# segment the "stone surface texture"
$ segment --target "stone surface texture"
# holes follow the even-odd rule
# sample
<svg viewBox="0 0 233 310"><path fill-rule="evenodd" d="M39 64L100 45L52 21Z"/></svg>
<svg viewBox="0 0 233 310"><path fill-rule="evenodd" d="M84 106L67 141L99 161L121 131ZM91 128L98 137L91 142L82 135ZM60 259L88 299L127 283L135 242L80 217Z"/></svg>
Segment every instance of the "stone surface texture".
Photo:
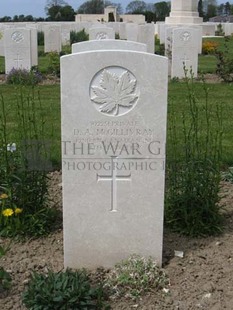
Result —
<svg viewBox="0 0 233 310"><path fill-rule="evenodd" d="M167 113L167 58L142 52L115 50L96 51L68 55L61 58L62 135L63 189L64 252L65 267L78 268L82 267L93 268L100 266L111 267L134 253L156 259L160 266L162 261L163 223L165 163L166 123Z"/></svg>
<svg viewBox="0 0 233 310"><path fill-rule="evenodd" d="M22 28L6 28L4 32L4 38L5 60L5 70L6 74L10 72L13 68L18 69L22 68L23 69L30 70L32 65L31 52L31 33L30 29Z"/></svg>
<svg viewBox="0 0 233 310"><path fill-rule="evenodd" d="M137 51L146 52L147 51L147 47L146 45L141 43L128 41L120 40L94 40L90 41L87 41L73 44L72 47L72 53L76 53L81 52L95 50L106 50L104 49L111 50L115 49L120 50L133 50Z"/></svg>

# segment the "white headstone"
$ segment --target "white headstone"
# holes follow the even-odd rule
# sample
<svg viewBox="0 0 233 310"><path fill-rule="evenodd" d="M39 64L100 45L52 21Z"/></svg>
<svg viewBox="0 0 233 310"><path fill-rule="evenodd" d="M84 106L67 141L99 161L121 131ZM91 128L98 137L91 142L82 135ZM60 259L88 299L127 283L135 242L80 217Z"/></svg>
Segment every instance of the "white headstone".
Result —
<svg viewBox="0 0 233 310"><path fill-rule="evenodd" d="M154 24L148 23L150 24L140 25L139 24L138 33L138 40L136 41L143 43L147 45L147 52L152 53L154 54L155 50L155 33Z"/></svg>
<svg viewBox="0 0 233 310"><path fill-rule="evenodd" d="M29 30L30 28L31 34L31 60L32 66L38 66L38 39L37 29L36 27L28 26L26 25Z"/></svg>
<svg viewBox="0 0 233 310"><path fill-rule="evenodd" d="M125 40L127 39L126 30L126 24L125 22L121 22L119 26L119 35L121 40Z"/></svg>
<svg viewBox="0 0 233 310"><path fill-rule="evenodd" d="M215 36L215 24L207 23L203 23L202 28L202 36Z"/></svg>
<svg viewBox="0 0 233 310"><path fill-rule="evenodd" d="M164 168L165 155L167 100L167 58L146 53L132 51L112 50L77 53L61 57L62 136L63 152L62 156L64 241L64 251L65 267L78 268L82 267L94 268L98 266L111 267L133 253L147 257L152 256L161 266L162 260L164 190L165 173Z"/></svg>
<svg viewBox="0 0 233 310"><path fill-rule="evenodd" d="M192 28L173 28L172 45L172 59L171 78L175 77L182 78L185 76L184 67L188 70L187 74L190 76L190 69L192 69L192 73L195 78L197 76L198 60L198 49L199 47L198 42L198 38L199 30Z"/></svg>
<svg viewBox="0 0 233 310"><path fill-rule="evenodd" d="M9 28L5 30L4 35L5 57L5 72L8 73L14 68L17 69L21 68L23 69L30 70L32 65L31 58L31 30L24 28Z"/></svg>
<svg viewBox="0 0 233 310"><path fill-rule="evenodd" d="M69 45L70 43L70 31L71 31L70 27L71 29L70 25L62 25L61 28L61 41L62 45Z"/></svg>
<svg viewBox="0 0 233 310"><path fill-rule="evenodd" d="M127 23L126 26L126 34L127 40L132 41L136 41L137 43L138 39L138 28L139 28L138 24L131 23Z"/></svg>
<svg viewBox="0 0 233 310"><path fill-rule="evenodd" d="M61 31L59 26L50 25L46 25L44 28L44 51L47 52L60 52L61 50Z"/></svg>
<svg viewBox="0 0 233 310"><path fill-rule="evenodd" d="M5 56L4 45L4 29L2 26L0 29L0 56Z"/></svg>
<svg viewBox="0 0 233 310"><path fill-rule="evenodd" d="M93 41L88 41L76 43L72 45L72 53L85 52L83 51L100 50L128 50L147 52L147 47L146 45L141 43L128 41L120 40L91 40Z"/></svg>
<svg viewBox="0 0 233 310"><path fill-rule="evenodd" d="M115 33L113 29L114 28L104 27L98 27L93 28L90 28L89 31L89 40L102 40L115 39Z"/></svg>

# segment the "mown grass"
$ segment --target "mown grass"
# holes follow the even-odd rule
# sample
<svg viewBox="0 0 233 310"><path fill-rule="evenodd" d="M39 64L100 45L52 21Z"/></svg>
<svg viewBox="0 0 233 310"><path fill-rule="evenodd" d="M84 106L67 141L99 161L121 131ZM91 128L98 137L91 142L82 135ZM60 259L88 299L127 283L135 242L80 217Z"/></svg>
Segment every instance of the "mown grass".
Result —
<svg viewBox="0 0 233 310"><path fill-rule="evenodd" d="M17 114L18 110L17 106L17 102L23 102L26 110L28 100L33 100L35 103L35 107L38 120L43 116L45 122L44 129L45 135L45 139L48 140L48 144L51 148L51 158L53 163L55 167L60 165L61 158L60 149L61 129L60 118L60 85L42 85L36 86L32 89L31 87L24 87L16 86L12 85L2 84L0 87L0 92L1 100L4 100L5 105L6 109L7 127L9 128L8 133L8 137L9 143L16 142L17 136L18 125L17 124Z"/></svg>
<svg viewBox="0 0 233 310"><path fill-rule="evenodd" d="M217 60L215 56L213 55L199 55L198 66L198 72L201 73L214 73L216 72ZM203 42L212 41L217 43L218 45L218 50L223 51L224 51L224 49L225 39L222 37L212 37L208 38L203 38ZM233 36L232 36L227 44L227 45L229 49L229 56L233 58Z"/></svg>
<svg viewBox="0 0 233 310"><path fill-rule="evenodd" d="M38 96L40 97L43 114L46 122L45 127L48 140L52 139L52 159L56 166L60 164L61 160L61 152L60 148L61 134L60 111L60 85L42 85L34 87L34 95L36 104L39 104L38 100ZM232 95L233 91L233 85L220 83L222 84L208 84L209 94L209 103L213 105L218 104L222 106L223 114L223 125L224 129L223 140L223 166L233 166L233 121L233 99ZM178 139L177 143L182 140L182 111L186 111L188 114L187 95L187 91L185 83L179 82L171 82L169 85L169 108L172 103L177 117ZM17 98L20 94L20 88L10 85L2 84L0 87L0 93L3 97L8 108L7 122L11 129L9 137L9 142L14 142L14 138L17 132L16 116L17 112ZM203 85L199 82L195 82L195 90L200 106L205 101L205 94L203 90ZM23 91L25 98L29 95L29 87L23 87ZM167 151L172 152L168 139L167 146ZM168 109L168 123L170 119L170 109ZM181 152L182 154L182 144L180 144Z"/></svg>
<svg viewBox="0 0 233 310"><path fill-rule="evenodd" d="M51 139L51 130L53 131L52 136L53 141L52 158L55 163L60 163L61 159L60 144L60 85L41 85L34 87L34 92L35 102L39 103L38 98L39 96L42 105L42 109L46 122L48 139ZM233 91L233 85L228 85L223 83L221 84L209 84L209 102L214 105L218 103L222 106L223 112L223 124L224 128L223 143L223 161L224 165L233 165L233 121L233 99L232 95ZM181 82L171 82L169 85L169 104L173 103L177 116L178 122L177 126L179 130L178 139L181 139L182 131L182 122L181 118L182 112L187 110L186 96L187 90L185 84ZM15 123L17 110L17 96L20 96L19 87L3 84L0 87L0 93L3 97L8 108L8 124L12 129L9 138L10 143L14 141L14 134L17 130L17 124ZM201 56L199 58L199 71L205 73L214 73L216 68L216 59L214 55ZM39 46L39 51L41 55L39 58L39 70L46 73L49 63L49 58L47 54L43 54L43 47ZM195 83L197 97L202 105L205 95L201 83ZM224 38L204 38L204 40L211 40L219 43L219 50L224 48ZM4 57L0 57L0 73L4 72ZM24 96L28 96L30 91L28 87L22 87ZM233 56L233 36L229 43L231 50L232 58ZM172 151L169 146L169 140L167 147L168 152ZM168 123L170 116L168 112Z"/></svg>
<svg viewBox="0 0 233 310"><path fill-rule="evenodd" d="M223 166L233 166L233 124L232 120L233 114L233 99L232 95L233 91L233 84L227 84L221 83L219 84L207 84L209 94L208 97L208 101L210 105L218 105L222 108L223 130ZM185 84L181 82L174 82L169 84L169 106L173 103L173 108L176 114L177 125L178 131L178 139L177 143L182 140L182 131L183 127L182 120L182 112L189 113L187 101L187 90ZM198 100L200 106L204 104L205 100L205 94L203 88L202 82L195 82L195 93ZM172 152L169 146L169 141L167 141L167 151ZM168 121L169 123L170 115L168 111ZM213 117L213 121L216 119ZM182 144L179 146L182 148Z"/></svg>

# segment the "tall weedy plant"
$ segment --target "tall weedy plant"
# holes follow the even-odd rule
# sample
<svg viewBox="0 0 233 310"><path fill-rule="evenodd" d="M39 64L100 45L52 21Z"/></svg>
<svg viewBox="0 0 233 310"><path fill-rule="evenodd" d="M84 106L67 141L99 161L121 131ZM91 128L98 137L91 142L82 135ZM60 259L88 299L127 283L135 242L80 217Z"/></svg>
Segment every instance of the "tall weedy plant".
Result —
<svg viewBox="0 0 233 310"><path fill-rule="evenodd" d="M209 94L208 88L203 79L203 88L205 96L204 102L199 101L196 94L193 78L189 79L186 72L186 76L185 81L187 89L187 110L182 112L182 127L180 131L178 129L178 117L175 111L172 103L170 103L170 121L168 129L168 143L170 146L167 153L167 187L165 217L166 222L173 230L192 236L217 234L221 231L221 219L219 201L220 180L221 178L220 171L222 148L222 112L220 104L210 105L208 98Z"/></svg>
<svg viewBox="0 0 233 310"><path fill-rule="evenodd" d="M54 226L54 222L58 212L48 207L48 182L47 173L50 168L49 151L45 134L45 129L46 123L44 117L44 113L39 94L35 94L34 88L26 92L25 87L19 87L14 108L6 104L5 98L0 97L0 182L0 234L6 236L22 235L39 236L50 232Z"/></svg>

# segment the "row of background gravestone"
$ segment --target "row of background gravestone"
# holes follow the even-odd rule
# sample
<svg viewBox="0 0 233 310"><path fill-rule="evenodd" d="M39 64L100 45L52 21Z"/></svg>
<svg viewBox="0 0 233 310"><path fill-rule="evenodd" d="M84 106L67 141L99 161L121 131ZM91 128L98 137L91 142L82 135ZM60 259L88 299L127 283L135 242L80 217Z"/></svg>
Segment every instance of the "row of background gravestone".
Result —
<svg viewBox="0 0 233 310"><path fill-rule="evenodd" d="M57 40L56 47L57 50L60 51L62 45L69 44L70 36L70 31L81 31L83 28L88 34L90 28L97 27L102 27L107 26L108 28L112 28L115 32L119 34L120 39L126 39L143 43L147 43L148 45L149 52L152 52L154 46L150 34L151 33L157 34L160 40L160 43L166 43L166 29L170 27L188 27L189 25L179 25L166 24L162 22L141 25L130 23L121 23L117 22L113 23L92 23L84 22L80 23L70 22L42 22L34 23L22 22L17 23L0 23L0 55L4 56L3 53L3 41L4 29L9 27L18 28L26 27L35 28L39 31L43 31L46 35L47 32L53 31L53 26L59 27L60 32L59 36L60 40ZM214 36L219 24L217 23L204 23L200 25L195 25L195 27L199 27L202 34L202 36ZM222 25L225 35L231 35L233 32L233 23L223 23ZM49 51L50 43L46 41L47 46L45 52ZM148 42L143 41L148 39ZM50 37L48 34L46 37Z"/></svg>
<svg viewBox="0 0 233 310"><path fill-rule="evenodd" d="M202 41L201 30L201 26L189 26L188 28L170 25L169 28L167 24L165 28L165 52L169 59L169 75L180 78L184 77L184 65L189 71L191 67L195 78L197 75L198 59L198 55L201 51ZM24 68L28 70L33 66L38 65L37 33L37 29L29 26L24 28L6 28L4 31L4 35L2 41L4 41L5 69L5 73L9 73L12 68ZM147 52L154 53L154 25L152 24L143 25L131 24L126 24L126 36L128 40L132 41L145 43L147 47ZM61 27L50 25L45 25L45 52L53 51L60 52L62 43L61 36ZM112 39L116 36L113 28L106 27L105 25L97 24L96 27L89 28L89 33L90 39ZM65 38L69 39L68 34Z"/></svg>

